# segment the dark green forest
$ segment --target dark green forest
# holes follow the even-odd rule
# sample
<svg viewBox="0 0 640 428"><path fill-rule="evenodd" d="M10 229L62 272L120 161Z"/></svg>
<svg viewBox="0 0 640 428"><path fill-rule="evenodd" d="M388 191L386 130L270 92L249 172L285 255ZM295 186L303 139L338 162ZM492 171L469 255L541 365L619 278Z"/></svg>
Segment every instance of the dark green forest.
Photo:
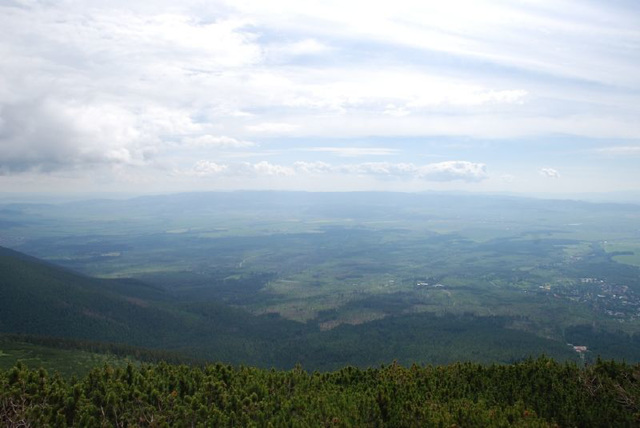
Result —
<svg viewBox="0 0 640 428"><path fill-rule="evenodd" d="M640 365L600 361L584 369L573 363L559 363L549 358L541 357L510 365L459 363L446 366L403 366L396 363L368 369L347 367L331 372L308 372L298 366L287 372L216 363L203 366L172 365L165 363L96 368L83 377L66 379L42 369L29 369L21 364L0 373L0 423L4 426L265 426L372 426L420 427L425 426L514 426L533 427L556 426L602 426L631 427L640 424Z"/></svg>

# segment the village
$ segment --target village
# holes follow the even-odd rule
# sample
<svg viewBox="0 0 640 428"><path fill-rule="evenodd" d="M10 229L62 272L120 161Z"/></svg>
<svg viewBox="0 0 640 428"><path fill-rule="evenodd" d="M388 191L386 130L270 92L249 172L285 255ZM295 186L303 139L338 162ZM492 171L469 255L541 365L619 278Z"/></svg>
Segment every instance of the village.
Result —
<svg viewBox="0 0 640 428"><path fill-rule="evenodd" d="M604 279L591 277L580 278L570 285L556 285L546 284L539 286L539 292L544 293L550 293L557 298L567 299L571 301L588 305L597 312L616 319L621 322L632 321L640 319L640 296L631 289L628 285L614 284L609 282Z"/></svg>

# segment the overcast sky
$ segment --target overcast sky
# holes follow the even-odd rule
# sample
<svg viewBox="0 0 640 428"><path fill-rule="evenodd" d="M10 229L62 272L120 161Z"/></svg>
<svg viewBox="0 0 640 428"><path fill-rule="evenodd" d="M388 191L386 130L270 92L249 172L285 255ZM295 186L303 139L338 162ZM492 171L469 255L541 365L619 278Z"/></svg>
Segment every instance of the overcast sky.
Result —
<svg viewBox="0 0 640 428"><path fill-rule="evenodd" d="M532 193L568 193L640 190L640 2L635 0L581 1L398 0L382 2L342 0L124 1L0 0L0 192L161 192L244 189L337 190L451 190Z"/></svg>

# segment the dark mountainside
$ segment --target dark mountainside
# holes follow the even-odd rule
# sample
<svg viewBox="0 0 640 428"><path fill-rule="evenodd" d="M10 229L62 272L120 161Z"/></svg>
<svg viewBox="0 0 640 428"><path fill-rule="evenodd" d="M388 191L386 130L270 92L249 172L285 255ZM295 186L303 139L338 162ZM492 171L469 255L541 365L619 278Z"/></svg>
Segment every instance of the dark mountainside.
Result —
<svg viewBox="0 0 640 428"><path fill-rule="evenodd" d="M0 248L0 298L3 303L3 309L0 313L0 328L1 332L121 343L159 349L183 350L191 354L205 354L204 349L219 349L212 354L213 359L232 361L234 357L241 361L250 359L242 349L245 344L252 340L256 342L253 346L266 345L251 328L275 328L279 320L270 318L258 320L243 311L211 302L206 304L206 315L200 315L204 310L203 305L175 303L161 289L133 280L107 280L90 278L5 248Z"/></svg>

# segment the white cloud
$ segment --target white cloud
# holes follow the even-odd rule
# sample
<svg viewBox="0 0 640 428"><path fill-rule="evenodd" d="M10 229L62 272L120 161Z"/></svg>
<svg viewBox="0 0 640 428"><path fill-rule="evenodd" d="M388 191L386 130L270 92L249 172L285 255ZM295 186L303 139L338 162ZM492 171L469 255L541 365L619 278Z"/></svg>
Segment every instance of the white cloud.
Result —
<svg viewBox="0 0 640 428"><path fill-rule="evenodd" d="M487 178L486 165L481 163L474 163L466 161L448 161L426 165L418 169L418 177L432 181L448 181L459 180L472 182L475 181L480 181Z"/></svg>
<svg viewBox="0 0 640 428"><path fill-rule="evenodd" d="M0 82L0 167L5 173L31 170L48 171L91 167L96 164L123 164L145 166L151 156L162 152L164 145L176 135L191 135L206 132L202 125L194 123L194 95L198 90L198 82L189 81L193 69L200 73L249 66L260 60L260 49L249 32L243 31L247 22L226 19L205 23L183 13L145 14L135 13L133 8L112 8L102 4L96 7L88 2L71 6L66 2L53 3L26 3L18 7L0 6L0 25L3 29L0 53L4 59ZM231 144L221 140L216 144Z"/></svg>
<svg viewBox="0 0 640 428"><path fill-rule="evenodd" d="M253 76L252 83L257 86L255 94L263 94L259 98L268 99L272 105L277 105L341 113L349 111L372 110L384 114L395 116L403 116L415 111L444 106L451 107L475 108L500 104L506 105L521 104L529 94L525 89L502 89L469 83L462 79L439 75L408 67L383 66L375 69L365 69L346 67L324 67L320 69L303 70L299 73L293 70L274 76L267 74Z"/></svg>
<svg viewBox="0 0 640 428"><path fill-rule="evenodd" d="M485 180L488 176L485 164L465 161L447 161L443 162L422 165L416 165L412 163L400 163L374 162L339 166L335 169L343 173L351 174L384 176L394 178L407 178L418 179L428 181L458 181L475 182Z"/></svg>
<svg viewBox="0 0 640 428"><path fill-rule="evenodd" d="M294 169L299 172L303 174L323 174L330 173L333 171L333 167L330 164L322 162L311 162L299 161L294 163Z"/></svg>
<svg viewBox="0 0 640 428"><path fill-rule="evenodd" d="M486 104L511 104L522 103L529 92L520 89L512 90L496 90L466 85L447 83L443 82L439 84L434 81L434 87L430 88L424 88L406 105L410 108L444 105L463 106L480 106Z"/></svg>
<svg viewBox="0 0 640 428"><path fill-rule="evenodd" d="M302 161L294 162L291 167L264 161L256 163L245 162L233 165L222 165L203 160L196 163L192 169L187 171L187 175L205 176L209 175L248 176L275 176L290 177L298 175L352 175L396 179L414 179L428 181L459 181L474 182L481 181L488 177L486 170L486 165L464 161L452 161L420 165L409 163L370 162L355 164L345 164L333 165L322 162L308 162Z"/></svg>
<svg viewBox="0 0 640 428"><path fill-rule="evenodd" d="M407 163L372 162L339 166L335 169L342 173L364 175L371 175L391 177L402 178L416 176L418 169L415 165Z"/></svg>
<svg viewBox="0 0 640 428"><path fill-rule="evenodd" d="M281 44L268 47L269 54L277 56L291 56L314 55L326 53L332 50L331 47L313 38L308 38L291 43Z"/></svg>
<svg viewBox="0 0 640 428"><path fill-rule="evenodd" d="M221 174L228 170L228 166L220 164L206 160L199 160L194 166L191 171L186 172L190 175L205 176Z"/></svg>
<svg viewBox="0 0 640 428"><path fill-rule="evenodd" d="M375 156L386 156L395 154L399 151L396 149L368 147L310 147L312 148L301 149L301 150L313 152L324 152L334 154L338 156L345 157Z"/></svg>
<svg viewBox="0 0 640 428"><path fill-rule="evenodd" d="M289 46L289 50L293 53L298 54L314 54L329 51L330 47L323 43L311 38L312 39L307 39L294 43Z"/></svg>
<svg viewBox="0 0 640 428"><path fill-rule="evenodd" d="M395 117L401 117L409 115L411 112L407 109L405 107L397 106L393 104L388 104L383 112L383 114Z"/></svg>
<svg viewBox="0 0 640 428"><path fill-rule="evenodd" d="M253 133L262 134L287 134L297 129L299 127L293 124L287 123L266 122L258 124L247 126L247 130Z"/></svg>
<svg viewBox="0 0 640 428"><path fill-rule="evenodd" d="M559 172L555 169L551 168L541 168L539 171L540 175L541 175L548 178L556 179L560 177L560 176Z"/></svg>
<svg viewBox="0 0 640 428"><path fill-rule="evenodd" d="M245 165L259 175L276 176L291 176L295 175L295 171L292 168L280 165L270 163L266 161L263 161L255 164L251 164L247 163Z"/></svg>
<svg viewBox="0 0 640 428"><path fill-rule="evenodd" d="M271 163L264 161L256 163L244 162L230 165L213 162L206 160L199 160L190 169L183 171L178 170L173 172L175 175L198 176L202 177L213 176L292 176L296 174L293 168Z"/></svg>
<svg viewBox="0 0 640 428"><path fill-rule="evenodd" d="M431 142L441 137L443 143L429 143L429 153L440 159L480 158L506 171L515 155L475 150L489 139L510 139L524 151L551 134L589 139L601 138L611 141L612 147L574 150L584 156L571 162L593 162L594 154L610 156L609 162L638 154L640 103L638 8L631 2L590 1L579 6L549 0L514 2L479 0L366 2L362 0L309 2L288 0L136 1L8 1L0 3L0 58L0 172L38 179L38 171L77 177L77 187L91 186L100 168L103 182L126 174L153 181L167 170L198 164L207 149L219 149L214 160L190 169L194 176L223 175L241 183L244 176L276 177L325 174L352 181L377 182L383 177L421 181L455 180L462 186L487 176L483 164L456 162L425 165L420 141ZM521 167L534 171L548 159L560 159L532 150ZM470 146L470 151L456 150L443 141L452 136ZM627 162L621 184L640 181ZM331 155L349 158L349 164L321 164ZM393 162L366 163L368 156L393 156ZM301 155L310 146L302 162L292 163L291 152ZM603 167L584 164L573 171L594 171ZM270 163L241 164L248 159L270 159ZM499 179L486 181L512 189ZM394 141L393 149L375 147ZM544 146L550 153L560 148Z"/></svg>
<svg viewBox="0 0 640 428"><path fill-rule="evenodd" d="M598 154L599 153L612 156L635 156L640 155L640 145L635 146L616 146L599 148L595 150Z"/></svg>
<svg viewBox="0 0 640 428"><path fill-rule="evenodd" d="M243 148L252 147L256 145L255 143L249 141L245 141L225 136L203 135L196 137L191 137L183 138L182 142L187 146L197 148Z"/></svg>
<svg viewBox="0 0 640 428"><path fill-rule="evenodd" d="M442 52L469 60L479 59L486 63L532 71L538 74L549 74L610 84L612 80L637 85L638 79L630 52L637 44L637 9L624 3L592 2L582 5L578 10L572 3L543 1L533 4L529 2L498 2L491 0L455 0L444 2L421 2L410 0L371 3L363 0L353 0L347 3L338 0L309 3L280 0L275 3L252 1L237 2L237 7L244 13L266 21L278 28L306 29L328 37L381 42L397 46L430 52ZM272 10L287 10L286 14L273 14Z"/></svg>
<svg viewBox="0 0 640 428"><path fill-rule="evenodd" d="M62 103L52 100L40 100L36 102L0 106L0 167L6 172L31 170L52 171L67 168L74 168L98 164L144 164L157 152L156 130L166 127L166 122L156 120L152 115L136 115L115 105L79 105L75 103Z"/></svg>

